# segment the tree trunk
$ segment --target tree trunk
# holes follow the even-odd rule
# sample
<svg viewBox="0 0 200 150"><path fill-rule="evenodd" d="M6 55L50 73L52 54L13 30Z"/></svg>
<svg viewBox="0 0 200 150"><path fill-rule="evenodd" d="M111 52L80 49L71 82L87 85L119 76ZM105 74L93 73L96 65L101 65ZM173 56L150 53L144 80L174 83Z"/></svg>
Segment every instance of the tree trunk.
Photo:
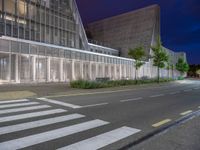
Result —
<svg viewBox="0 0 200 150"><path fill-rule="evenodd" d="M170 79L170 69L168 69L168 79Z"/></svg>
<svg viewBox="0 0 200 150"><path fill-rule="evenodd" d="M158 66L157 69L158 77L157 82L160 83L160 68Z"/></svg>
<svg viewBox="0 0 200 150"><path fill-rule="evenodd" d="M135 81L137 85L137 69L135 67Z"/></svg>
<svg viewBox="0 0 200 150"><path fill-rule="evenodd" d="M174 69L172 67L172 77L174 80Z"/></svg>

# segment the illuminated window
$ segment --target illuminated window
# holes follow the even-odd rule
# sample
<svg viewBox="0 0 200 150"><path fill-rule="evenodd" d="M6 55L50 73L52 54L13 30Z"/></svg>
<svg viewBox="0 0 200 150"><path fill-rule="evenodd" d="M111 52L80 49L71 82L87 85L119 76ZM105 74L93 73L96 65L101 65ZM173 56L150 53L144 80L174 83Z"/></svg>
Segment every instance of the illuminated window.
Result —
<svg viewBox="0 0 200 150"><path fill-rule="evenodd" d="M5 5L5 11L8 13L15 14L15 1L13 0L6 0L4 1Z"/></svg>
<svg viewBox="0 0 200 150"><path fill-rule="evenodd" d="M26 2L25 4L24 0L20 0L18 3L18 12L19 16L24 17L26 14Z"/></svg>
<svg viewBox="0 0 200 150"><path fill-rule="evenodd" d="M2 11L2 0L0 0L0 11Z"/></svg>

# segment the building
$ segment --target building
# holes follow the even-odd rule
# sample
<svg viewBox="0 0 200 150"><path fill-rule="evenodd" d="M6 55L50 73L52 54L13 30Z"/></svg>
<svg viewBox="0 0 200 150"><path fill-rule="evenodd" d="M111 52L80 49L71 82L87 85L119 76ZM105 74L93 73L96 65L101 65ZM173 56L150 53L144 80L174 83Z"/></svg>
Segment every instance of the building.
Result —
<svg viewBox="0 0 200 150"><path fill-rule="evenodd" d="M51 82L67 82L80 79L94 80L100 77L108 77L112 79L134 78L134 60L119 56L123 49L111 48L104 45L101 45L89 43L85 33L77 6L74 0L28 0L30 1L22 0L0 0L0 84L11 83L28 83ZM149 60L140 70L139 77L147 76L150 78L157 76L154 68ZM163 77L167 76L165 68L163 69L161 75ZM180 74L176 71L175 77Z"/></svg>

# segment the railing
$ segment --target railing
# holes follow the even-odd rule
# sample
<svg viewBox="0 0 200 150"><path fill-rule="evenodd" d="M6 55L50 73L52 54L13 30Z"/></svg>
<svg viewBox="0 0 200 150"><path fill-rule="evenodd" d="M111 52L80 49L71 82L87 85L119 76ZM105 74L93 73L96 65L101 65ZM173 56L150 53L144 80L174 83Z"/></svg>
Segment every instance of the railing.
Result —
<svg viewBox="0 0 200 150"><path fill-rule="evenodd" d="M92 39L88 39L89 43L90 43L101 46L107 47L113 49L115 49L118 50L112 46L110 46L112 45L104 42L100 42Z"/></svg>

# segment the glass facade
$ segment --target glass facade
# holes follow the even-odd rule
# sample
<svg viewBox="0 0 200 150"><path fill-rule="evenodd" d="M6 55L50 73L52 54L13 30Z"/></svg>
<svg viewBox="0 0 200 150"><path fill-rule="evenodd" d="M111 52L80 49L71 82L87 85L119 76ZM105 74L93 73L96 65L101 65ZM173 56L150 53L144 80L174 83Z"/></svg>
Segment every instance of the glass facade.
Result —
<svg viewBox="0 0 200 150"><path fill-rule="evenodd" d="M82 39L79 35L79 31L78 26L77 17L74 13L75 6L73 0L18 0L0 0L0 35L35 41L63 46L84 49L83 44L84 46Z"/></svg>
<svg viewBox="0 0 200 150"><path fill-rule="evenodd" d="M126 58L118 57L119 53L117 50L88 43L76 4L74 0L0 0L0 84L5 83L21 83L54 82L68 82L72 80L84 79L85 80L96 80L96 78L102 78L106 77L114 80L125 79L134 79L134 60ZM144 66L140 72L140 77L146 76L150 77L154 77L157 75L156 68L150 64ZM89 51L93 48L93 52ZM175 71L173 76L176 76ZM164 74L167 71L163 71Z"/></svg>
<svg viewBox="0 0 200 150"><path fill-rule="evenodd" d="M6 39L0 38L0 81L11 82L65 82L77 79L81 79L94 80L98 77L108 77L113 79L116 78L120 79L120 75L124 77L132 78L133 75L128 73L128 70L133 66L133 60L114 56L101 54L64 47L46 44L43 44L39 42L34 42L23 40L13 39ZM122 70L127 73L120 73L120 65ZM114 66L118 66L118 69Z"/></svg>

